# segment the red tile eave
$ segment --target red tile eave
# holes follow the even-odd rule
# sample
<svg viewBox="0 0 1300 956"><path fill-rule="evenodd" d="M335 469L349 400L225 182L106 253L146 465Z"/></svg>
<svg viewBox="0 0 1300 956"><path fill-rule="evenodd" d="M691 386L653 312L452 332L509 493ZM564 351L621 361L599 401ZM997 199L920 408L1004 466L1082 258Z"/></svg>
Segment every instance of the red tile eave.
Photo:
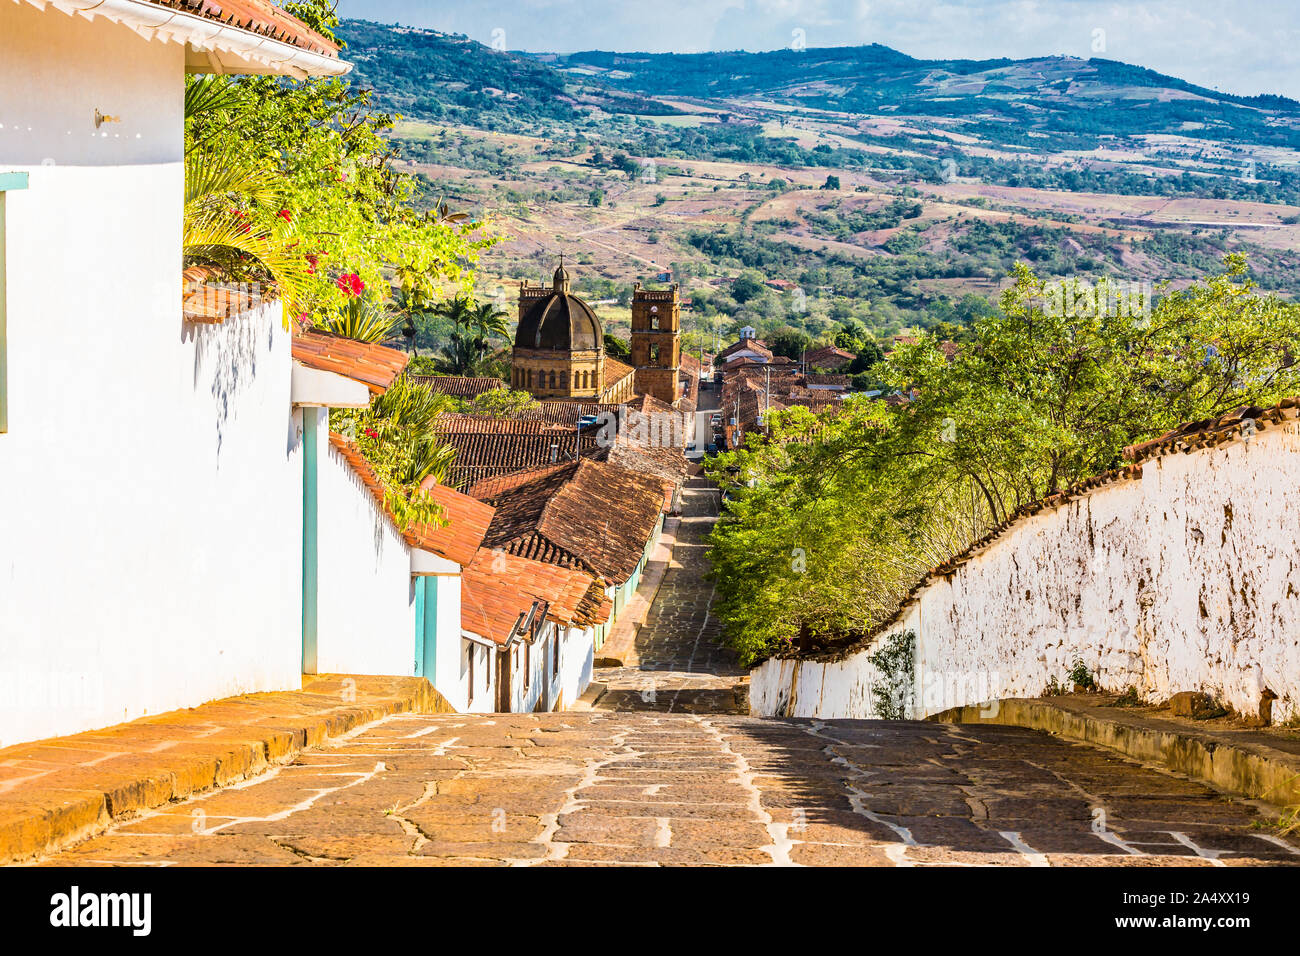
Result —
<svg viewBox="0 0 1300 956"><path fill-rule="evenodd" d="M154 5L182 12L276 40L323 56L338 58L340 46L329 40L286 11L265 0L190 0L147 0Z"/></svg>
<svg viewBox="0 0 1300 956"><path fill-rule="evenodd" d="M464 567L472 562L490 525L495 509L481 501L442 485L426 482L421 489L429 494L443 509L447 524L441 528L429 529L422 526L412 529L412 540L419 548L435 553Z"/></svg>
<svg viewBox="0 0 1300 956"><path fill-rule="evenodd" d="M291 344L293 359L308 367L342 375L365 384L372 394L380 394L389 388L406 366L410 357L406 352L384 346L360 342L318 330L296 330Z"/></svg>

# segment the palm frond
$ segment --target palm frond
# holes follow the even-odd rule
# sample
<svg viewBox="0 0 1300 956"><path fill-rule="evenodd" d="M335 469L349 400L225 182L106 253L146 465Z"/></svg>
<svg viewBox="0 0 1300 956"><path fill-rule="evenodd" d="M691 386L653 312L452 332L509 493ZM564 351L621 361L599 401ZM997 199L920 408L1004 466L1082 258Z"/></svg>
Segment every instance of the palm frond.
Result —
<svg viewBox="0 0 1300 956"><path fill-rule="evenodd" d="M371 296L357 296L350 300L344 309L324 320L323 326L335 334L359 341L376 344L381 343L396 333L401 323L401 317L388 311L381 302Z"/></svg>

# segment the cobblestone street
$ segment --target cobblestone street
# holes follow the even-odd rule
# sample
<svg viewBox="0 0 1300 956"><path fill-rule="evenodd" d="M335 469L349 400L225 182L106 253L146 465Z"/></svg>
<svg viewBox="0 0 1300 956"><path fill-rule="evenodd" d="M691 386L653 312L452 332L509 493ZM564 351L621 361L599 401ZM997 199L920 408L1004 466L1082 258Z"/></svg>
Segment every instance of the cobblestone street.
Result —
<svg viewBox="0 0 1300 956"><path fill-rule="evenodd" d="M689 488L676 551L636 644L641 666L599 671L610 687L592 712L530 715L395 715L328 743L254 780L145 814L45 861L55 865L281 864L360 865L802 864L811 865L1238 865L1300 862L1300 850L1263 823L1254 809L1197 784L1149 770L1104 751L1018 728L907 722L766 720L741 716L736 686L744 672L716 642L704 542L716 508L716 493L698 480Z"/></svg>
<svg viewBox="0 0 1300 956"><path fill-rule="evenodd" d="M618 711L642 710L671 713L747 713L739 689L746 672L737 665L734 654L719 644L720 625L709 613L714 590L707 578L707 539L717 515L718 491L703 478L690 479L683 492L683 512L670 565L644 624L636 634L635 644L639 667L597 668L593 678L609 687L596 704L596 709Z"/></svg>
<svg viewBox="0 0 1300 956"><path fill-rule="evenodd" d="M59 854L50 863L86 865L139 864L663 864L1044 865L1085 864L1226 866L1300 861L1297 849L1255 824L1255 812L1199 786L1145 770L1097 750L1021 729L912 723L772 721L728 716L597 712L580 714L478 716L395 716L244 785L168 807Z"/></svg>

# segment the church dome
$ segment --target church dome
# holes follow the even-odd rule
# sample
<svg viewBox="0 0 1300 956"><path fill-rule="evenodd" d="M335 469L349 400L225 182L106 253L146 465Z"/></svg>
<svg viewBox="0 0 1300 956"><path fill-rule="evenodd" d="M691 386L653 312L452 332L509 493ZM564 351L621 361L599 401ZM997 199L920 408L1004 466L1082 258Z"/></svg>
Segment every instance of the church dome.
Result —
<svg viewBox="0 0 1300 956"><path fill-rule="evenodd" d="M554 273L552 289L549 294L535 300L522 311L514 341L515 348L532 349L577 350L601 349L603 345L602 326L593 309L582 299L570 293L570 276L561 264Z"/></svg>

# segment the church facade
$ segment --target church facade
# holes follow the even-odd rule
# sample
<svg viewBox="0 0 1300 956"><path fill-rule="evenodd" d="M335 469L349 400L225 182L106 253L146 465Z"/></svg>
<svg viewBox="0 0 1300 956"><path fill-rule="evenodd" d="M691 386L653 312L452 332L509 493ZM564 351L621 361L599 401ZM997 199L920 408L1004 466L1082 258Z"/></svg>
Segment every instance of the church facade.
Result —
<svg viewBox="0 0 1300 956"><path fill-rule="evenodd" d="M550 286L522 283L519 290L518 321L512 353L511 385L542 400L567 400L616 404L631 401L638 393L649 394L671 405L680 397L680 309L676 284L666 291L649 291L635 285L632 307L632 367L605 354L603 326L592 308L580 297L571 292L571 276L561 263L555 272Z"/></svg>

